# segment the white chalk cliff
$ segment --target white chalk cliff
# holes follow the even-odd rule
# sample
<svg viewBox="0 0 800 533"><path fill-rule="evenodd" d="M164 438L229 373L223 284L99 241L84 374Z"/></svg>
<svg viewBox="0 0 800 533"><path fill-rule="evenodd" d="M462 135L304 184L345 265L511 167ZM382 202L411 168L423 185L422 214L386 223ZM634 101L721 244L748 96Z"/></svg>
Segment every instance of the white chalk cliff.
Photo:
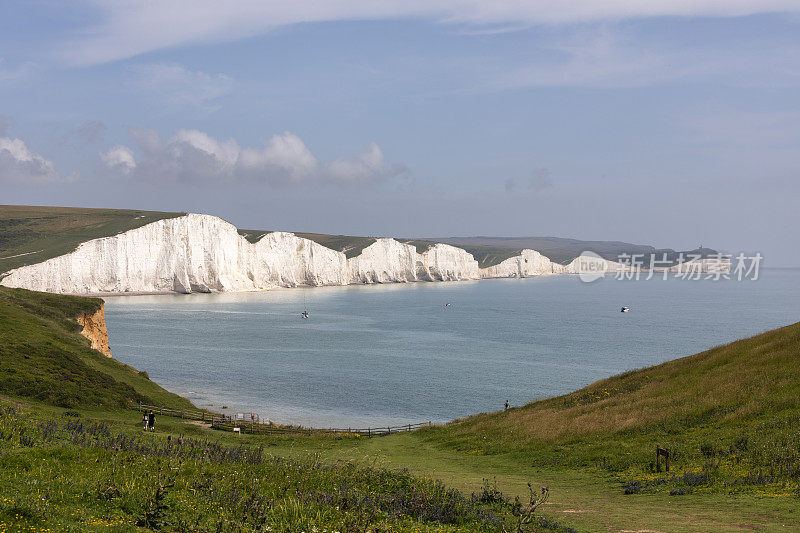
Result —
<svg viewBox="0 0 800 533"><path fill-rule="evenodd" d="M496 277L522 277L563 273L568 269L529 249L497 265L481 269L473 256L463 249L445 244L435 244L420 254L413 245L386 238L378 239L355 257L348 259L344 254L288 232L269 233L253 244L240 235L232 224L211 215L189 214L181 217L161 220L114 236L83 242L71 253L9 271L0 283L7 286L58 293L87 294L98 293L175 292L179 293L256 290L303 285L314 286L423 281L454 281Z"/></svg>
<svg viewBox="0 0 800 533"><path fill-rule="evenodd" d="M509 258L496 265L480 269L481 278L521 277L519 278L541 275L567 273L567 267L558 263L553 263L546 257L534 250L525 249L521 251L521 255Z"/></svg>

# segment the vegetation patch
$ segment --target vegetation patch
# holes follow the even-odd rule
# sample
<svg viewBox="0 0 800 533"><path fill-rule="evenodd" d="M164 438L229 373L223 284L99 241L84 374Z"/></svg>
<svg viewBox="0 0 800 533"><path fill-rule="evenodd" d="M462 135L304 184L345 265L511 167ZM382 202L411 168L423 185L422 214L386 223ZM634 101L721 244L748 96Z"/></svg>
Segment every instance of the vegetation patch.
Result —
<svg viewBox="0 0 800 533"><path fill-rule="evenodd" d="M0 273L23 266L42 262L48 259L70 253L81 243L89 240L111 236L140 227L159 220L181 216L186 213L161 212L130 210L1 205L0 210Z"/></svg>
<svg viewBox="0 0 800 533"><path fill-rule="evenodd" d="M186 408L191 407L191 402L163 389L129 366L120 363L90 348L90 342L79 333L81 328L76 319L79 314L95 312L103 302L99 299L59 295L0 287L0 394L23 398L32 398L59 406L101 405L122 407L139 402Z"/></svg>
<svg viewBox="0 0 800 533"><path fill-rule="evenodd" d="M261 446L222 443L215 440L147 434L98 420L27 413L0 401L0 530L7 527L81 531L147 529L177 531L279 531L283 532L440 531L529 531L541 529L569 531L555 523L541 520L531 505L512 502L497 491L491 500L480 492L469 496L433 480L416 477L407 472L360 465L350 462L325 463L314 453L292 459L272 456Z"/></svg>
<svg viewBox="0 0 800 533"><path fill-rule="evenodd" d="M534 466L565 468L592 468L613 473L627 493L677 490L676 495L700 491L720 492L766 490L779 494L800 494L800 323L683 358L602 380L572 394L536 402L500 413L475 415L446 425L422 430L418 434L433 443L465 452L516 457ZM657 471L655 446L671 449L671 472Z"/></svg>
<svg viewBox="0 0 800 533"><path fill-rule="evenodd" d="M377 239L373 237L360 237L340 235L331 235L312 233L294 233L299 237L308 239L328 248L344 253L347 259L358 256L367 247L376 242Z"/></svg>
<svg viewBox="0 0 800 533"><path fill-rule="evenodd" d="M254 244L261 240L263 237L274 232L270 230L255 230L237 229L238 233L242 236L249 242L252 244Z"/></svg>
<svg viewBox="0 0 800 533"><path fill-rule="evenodd" d="M521 255L522 249L485 246L465 246L453 245L463 249L472 255L478 262L479 268L485 268L499 264L507 259Z"/></svg>

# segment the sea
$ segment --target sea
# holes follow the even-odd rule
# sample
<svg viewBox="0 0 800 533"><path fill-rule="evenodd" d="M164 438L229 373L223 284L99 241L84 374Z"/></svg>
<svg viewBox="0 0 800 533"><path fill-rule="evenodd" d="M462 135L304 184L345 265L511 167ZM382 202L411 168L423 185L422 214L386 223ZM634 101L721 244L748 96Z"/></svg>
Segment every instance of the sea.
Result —
<svg viewBox="0 0 800 533"><path fill-rule="evenodd" d="M151 379L167 389L190 399L198 406L231 414L257 414L261 420L314 427L365 428L421 422L444 422L477 413L502 410L506 400L515 407L534 400L564 394L611 375L675 359L800 320L800 269L762 269L757 280L653 279L621 280L609 277L587 284L574 275L514 279L281 289L262 292L105 297L112 354L118 359L148 373Z"/></svg>

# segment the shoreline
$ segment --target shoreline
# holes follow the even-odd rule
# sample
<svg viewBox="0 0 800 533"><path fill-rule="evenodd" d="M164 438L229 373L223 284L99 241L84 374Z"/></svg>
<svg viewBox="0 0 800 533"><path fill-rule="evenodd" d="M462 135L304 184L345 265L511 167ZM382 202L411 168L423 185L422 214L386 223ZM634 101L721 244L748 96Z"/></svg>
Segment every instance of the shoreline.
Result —
<svg viewBox="0 0 800 533"><path fill-rule="evenodd" d="M578 274L570 273L554 273L532 276L492 277L458 280L422 280L367 283L353 283L342 285L333 284L313 285L276 286L271 288L215 291L180 292L172 291L144 291L110 292L64 293L51 293L74 296L94 298L140 296L182 296L265 293L274 291L300 289L316 289L375 286L400 286L416 284L456 284L485 281L502 280L519 280L558 277L574 277Z"/></svg>

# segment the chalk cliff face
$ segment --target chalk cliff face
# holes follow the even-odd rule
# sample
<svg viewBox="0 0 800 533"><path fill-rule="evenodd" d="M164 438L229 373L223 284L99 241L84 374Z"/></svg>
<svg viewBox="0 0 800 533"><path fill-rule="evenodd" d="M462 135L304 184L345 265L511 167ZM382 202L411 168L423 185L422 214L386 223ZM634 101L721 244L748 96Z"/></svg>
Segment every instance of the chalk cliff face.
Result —
<svg viewBox="0 0 800 533"><path fill-rule="evenodd" d="M533 250L526 249L522 251L521 255L509 258L496 265L480 269L480 276L483 278L499 278L508 277L512 278L517 277L521 278L535 276L565 273L566 267L560 264L551 262L548 258Z"/></svg>
<svg viewBox="0 0 800 533"><path fill-rule="evenodd" d="M345 254L287 232L270 232L253 245L240 235L232 224L210 215L189 214L181 217L162 220L113 236L84 242L72 253L10 271L1 281L3 285L57 293L89 294L95 293L168 292L180 293L258 290L280 287L336 285L423 281L453 281L497 277L522 277L565 272L565 267L553 263L536 251L528 250L493 267L479 269L477 261L464 249L437 243L421 254L411 245L387 238L378 239L355 257L347 259Z"/></svg>
<svg viewBox="0 0 800 533"><path fill-rule="evenodd" d="M409 282L417 280L415 270L416 250L413 246L399 242L393 239L381 238L362 250L361 254L346 261L349 273L349 282L354 284L363 283Z"/></svg>
<svg viewBox="0 0 800 533"><path fill-rule="evenodd" d="M105 319L104 304L94 313L85 313L78 316L77 321L82 326L81 335L90 340L92 348L99 351L108 357L112 357L109 346L109 338Z"/></svg>
<svg viewBox="0 0 800 533"><path fill-rule="evenodd" d="M471 254L460 248L440 243L432 246L424 252L415 254L416 266L416 276L418 280L431 281L454 281L476 279L480 278L478 263Z"/></svg>

